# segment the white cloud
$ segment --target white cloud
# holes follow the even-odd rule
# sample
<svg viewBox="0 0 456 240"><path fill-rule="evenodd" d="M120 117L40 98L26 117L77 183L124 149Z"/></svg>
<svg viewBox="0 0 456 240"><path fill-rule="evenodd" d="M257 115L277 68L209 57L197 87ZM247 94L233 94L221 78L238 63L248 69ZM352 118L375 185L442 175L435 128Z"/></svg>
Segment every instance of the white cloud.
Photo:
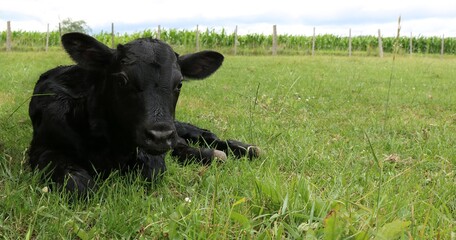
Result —
<svg viewBox="0 0 456 240"><path fill-rule="evenodd" d="M385 35L395 35L397 26L397 18L400 14L403 18L402 27L403 32L414 32L423 35L437 35L456 36L456 0L436 0L432 1L410 0L392 0L374 1L350 0L346 1L334 0L307 1L287 0L276 1L266 0L234 0L230 1L196 0L176 0L172 1L164 0L131 0L122 2L83 0L75 1L43 0L3 0L0 12L0 29L5 28L7 20L11 20L14 29L37 31L46 31L46 24L50 24L51 29L55 29L59 21L68 17L74 20L85 20L90 27L95 30L109 30L111 22L122 27L120 31L140 31L143 27L151 28L160 24L166 28L191 28L197 24L210 28L224 28L229 32L238 24L240 34L251 33L270 33L273 24L277 24L280 33L311 35L313 26L317 28L317 33L331 33L339 35L347 35L350 27L354 35L376 34L377 29L382 29Z"/></svg>

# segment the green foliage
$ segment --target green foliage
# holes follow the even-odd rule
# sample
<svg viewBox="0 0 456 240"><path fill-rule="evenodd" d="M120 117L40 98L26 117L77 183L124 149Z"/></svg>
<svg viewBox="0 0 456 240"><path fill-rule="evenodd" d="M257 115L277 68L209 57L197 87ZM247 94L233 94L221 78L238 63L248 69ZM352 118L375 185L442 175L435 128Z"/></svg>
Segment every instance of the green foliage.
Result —
<svg viewBox="0 0 456 240"><path fill-rule="evenodd" d="M271 52L272 40L272 36L259 34L248 34L238 36L237 53L240 55L269 55ZM200 43L201 48L212 49L216 49L225 53L232 53L234 45L234 35L227 33L224 29L219 32L212 29L207 29L199 33ZM286 55L307 55L311 53L312 45L312 36L303 36L283 34L278 36L279 54ZM194 51L196 44L196 35L195 31L171 29L162 29L160 38L176 48L185 52L189 52ZM322 54L340 54L347 55L349 38L328 34L316 36L315 45L316 51ZM47 33L15 31L13 34L13 50L43 50ZM419 36L412 38L412 52L419 54L440 54L441 48L441 37L427 37ZM378 38L375 36L354 36L352 39L352 51L356 53L361 53L369 55L376 55L378 51ZM132 40L143 37L158 37L156 31L146 29L145 31L128 34L117 34L115 37L115 44L126 43ZM68 32L75 31L89 33L90 29L84 21L74 21L67 19L62 22L62 32ZM444 38L444 54L456 54L456 38ZM410 37L401 37L399 43L399 53L410 53ZM394 47L395 37L385 37L383 40L384 53L393 53ZM112 40L111 33L105 32L94 34L95 38L109 46L112 44ZM51 32L49 46L58 48L60 43L58 31ZM1 32L0 39L0 47L6 40L6 32Z"/></svg>
<svg viewBox="0 0 456 240"><path fill-rule="evenodd" d="M376 235L377 235L377 239L398 239L402 234L402 233L406 231L411 223L412 222L408 221L395 220L394 222L388 223L381 227L379 231Z"/></svg>
<svg viewBox="0 0 456 240"><path fill-rule="evenodd" d="M61 23L60 27L61 27L62 34L72 32L90 33L91 31L90 27L88 26L84 20L81 20L75 21L69 18L62 20Z"/></svg>
<svg viewBox="0 0 456 240"><path fill-rule="evenodd" d="M27 105L35 83L41 73L55 66L72 63L63 51L0 53L0 201L0 238L13 239L288 239L450 239L455 234L456 202L456 138L456 121L454 109L456 85L456 57L397 57L393 72L391 59L367 57L308 56L278 57L227 56L222 69L205 81L185 82L176 113L176 118L212 130L224 139L237 139L259 145L264 151L263 157L253 161L231 158L226 162L203 166L195 165L181 166L171 157L166 158L168 170L163 179L155 184L145 183L135 172L127 175L112 174L87 201L69 201L66 194L47 190L48 184L41 181L39 174L30 170L27 165L27 150L32 134ZM390 92L387 115L385 109L388 92Z"/></svg>

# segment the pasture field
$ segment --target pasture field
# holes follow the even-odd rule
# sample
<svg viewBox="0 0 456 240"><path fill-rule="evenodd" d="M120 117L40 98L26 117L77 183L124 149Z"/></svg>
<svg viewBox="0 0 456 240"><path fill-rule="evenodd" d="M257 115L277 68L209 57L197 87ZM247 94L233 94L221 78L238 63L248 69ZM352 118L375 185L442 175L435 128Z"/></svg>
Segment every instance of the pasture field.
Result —
<svg viewBox="0 0 456 240"><path fill-rule="evenodd" d="M177 111L177 118L210 129L224 139L236 139L256 144L263 149L263 157L255 160L229 158L228 162L202 166L196 165L180 166L172 157L167 158L168 170L161 181L150 185L133 174L125 176L113 173L87 201L70 202L64 193L46 191L46 184L40 181L39 174L31 172L26 163L26 153L32 132L27 112L32 89L40 73L57 65L72 63L62 50L47 53L35 52L0 53L0 238L5 239L292 239L456 239L456 58L408 57L391 58L316 56L288 56L269 57L227 56L223 67L208 80L184 83Z"/></svg>

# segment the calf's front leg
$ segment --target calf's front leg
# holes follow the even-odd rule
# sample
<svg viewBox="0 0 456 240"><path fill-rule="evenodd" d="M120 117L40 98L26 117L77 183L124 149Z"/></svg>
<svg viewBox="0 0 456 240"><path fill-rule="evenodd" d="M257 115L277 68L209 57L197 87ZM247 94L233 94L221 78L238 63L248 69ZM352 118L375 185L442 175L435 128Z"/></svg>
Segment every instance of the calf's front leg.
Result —
<svg viewBox="0 0 456 240"><path fill-rule="evenodd" d="M171 153L172 156L177 157L178 161L184 164L194 162L206 165L210 164L215 158L219 160L224 161L228 158L225 153L221 151L207 148L197 148L189 146L188 142L184 139L178 136L178 141L176 146L173 149Z"/></svg>
<svg viewBox="0 0 456 240"><path fill-rule="evenodd" d="M76 163L76 159L58 150L47 150L35 156L35 152L32 153L30 160L32 167L42 171L45 178L49 179L53 182L56 183L58 188L62 188L71 193L75 193L79 196L85 196L87 193L95 188L95 181L89 172L83 167Z"/></svg>
<svg viewBox="0 0 456 240"><path fill-rule="evenodd" d="M182 143L181 149L185 149L184 145L188 145L189 143L193 143L201 145L207 145L213 147L218 150L225 152L227 154L232 153L235 157L240 158L246 156L250 159L256 158L260 156L260 150L257 146L249 144L244 143L236 140L223 140L219 139L216 135L208 130L200 128L191 124L175 121L175 124L178 136L184 140L186 144ZM202 150L206 151L204 148Z"/></svg>

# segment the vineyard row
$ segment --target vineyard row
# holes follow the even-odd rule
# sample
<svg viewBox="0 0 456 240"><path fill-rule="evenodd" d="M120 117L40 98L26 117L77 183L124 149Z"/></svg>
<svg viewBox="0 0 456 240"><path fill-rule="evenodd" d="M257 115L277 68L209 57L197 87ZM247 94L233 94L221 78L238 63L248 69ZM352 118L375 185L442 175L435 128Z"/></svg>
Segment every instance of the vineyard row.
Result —
<svg viewBox="0 0 456 240"><path fill-rule="evenodd" d="M137 38L146 37L157 37L182 51L191 51L195 49L197 38L199 42L198 45L203 49L217 49L227 53L231 52L235 44L237 49L238 54L266 54L271 52L271 47L273 43L273 35L251 34L235 36L234 34L229 34L224 30L221 31L209 30L199 32L197 37L196 31L171 29L167 30L162 29L159 37L156 30L146 30L129 34L116 34L114 40L114 44L125 43ZM394 37L386 37L382 38L383 52L388 53L392 53L397 45L400 53L441 54L442 41L442 37L423 37L425 36L409 37L403 36L398 39ZM13 31L11 36L12 40L11 48L15 51L27 51L44 50L47 36L47 33L39 32ZM313 36L285 35L277 35L278 54L309 54L312 50L313 40ZM349 37L326 34L315 36L315 51L330 52L343 52L348 50L350 38ZM353 36L351 39L352 51L359 52L375 53L379 46L379 40L377 36ZM456 38L443 38L444 54L456 54ZM48 47L60 47L60 33L56 31L49 32L49 38ZM112 43L112 33L104 32L92 35L97 39L110 47ZM0 48L5 51L7 35L6 31L0 32Z"/></svg>

